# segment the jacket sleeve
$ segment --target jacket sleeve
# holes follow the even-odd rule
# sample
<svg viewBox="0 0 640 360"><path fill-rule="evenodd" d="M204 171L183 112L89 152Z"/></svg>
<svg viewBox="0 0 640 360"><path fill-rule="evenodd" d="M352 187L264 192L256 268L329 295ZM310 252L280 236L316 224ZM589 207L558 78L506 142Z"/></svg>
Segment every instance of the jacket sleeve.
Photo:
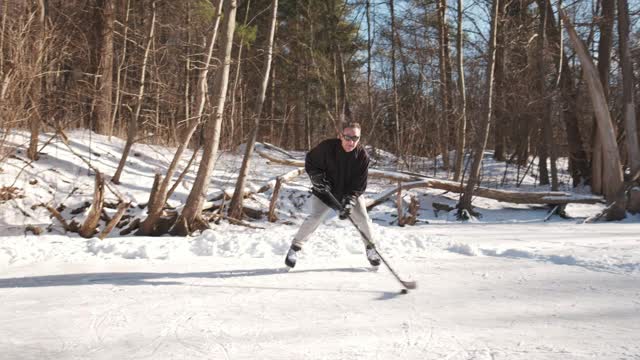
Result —
<svg viewBox="0 0 640 360"><path fill-rule="evenodd" d="M357 171L354 175L351 184L351 193L354 197L358 197L364 193L367 187L368 178L369 158L368 154L363 150L362 157L358 163Z"/></svg>
<svg viewBox="0 0 640 360"><path fill-rule="evenodd" d="M326 153L325 149L324 142L319 144L307 153L305 160L305 170L310 177L318 175L323 174L327 171L326 164Z"/></svg>

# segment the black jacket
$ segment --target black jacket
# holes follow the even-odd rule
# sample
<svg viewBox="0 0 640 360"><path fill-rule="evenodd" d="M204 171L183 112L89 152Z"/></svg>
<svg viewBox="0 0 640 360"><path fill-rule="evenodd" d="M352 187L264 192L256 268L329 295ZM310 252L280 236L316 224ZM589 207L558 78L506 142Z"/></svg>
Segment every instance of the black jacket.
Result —
<svg viewBox="0 0 640 360"><path fill-rule="evenodd" d="M360 196L366 189L368 176L369 156L365 149L359 144L352 152L345 152L341 145L341 139L328 139L319 144L307 153L305 160L305 170L310 176L323 173L327 179L331 184L332 192L338 201L342 201L345 195Z"/></svg>

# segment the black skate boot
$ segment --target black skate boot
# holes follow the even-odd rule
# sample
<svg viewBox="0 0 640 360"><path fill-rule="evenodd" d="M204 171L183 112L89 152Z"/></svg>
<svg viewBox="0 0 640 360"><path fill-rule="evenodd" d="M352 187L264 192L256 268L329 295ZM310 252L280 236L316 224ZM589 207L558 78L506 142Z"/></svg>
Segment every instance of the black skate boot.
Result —
<svg viewBox="0 0 640 360"><path fill-rule="evenodd" d="M301 248L295 245L291 245L291 246L286 256L285 261L286 266L290 268L294 268L296 264L297 258L297 252L301 250Z"/></svg>
<svg viewBox="0 0 640 360"><path fill-rule="evenodd" d="M372 267L377 267L381 264L381 260L378 254L373 245L367 245L366 250L366 252L367 258Z"/></svg>

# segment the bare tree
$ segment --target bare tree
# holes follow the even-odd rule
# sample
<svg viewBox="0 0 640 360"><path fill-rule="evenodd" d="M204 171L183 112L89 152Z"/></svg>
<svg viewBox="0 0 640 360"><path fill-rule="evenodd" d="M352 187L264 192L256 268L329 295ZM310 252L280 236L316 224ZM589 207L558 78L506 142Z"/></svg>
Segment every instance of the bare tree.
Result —
<svg viewBox="0 0 640 360"><path fill-rule="evenodd" d="M448 23L446 15L447 4L445 0L438 0L438 20L439 50L440 96L442 109L441 112L441 121L442 135L440 140L443 160L443 165L445 169L450 169L449 150L449 135L450 119L452 112L452 108L451 103L452 99L451 90L451 68L450 61Z"/></svg>
<svg viewBox="0 0 640 360"><path fill-rule="evenodd" d="M465 78L464 71L463 38L463 0L458 0L457 23L456 54L458 73L458 85L460 96L460 100L458 112L458 123L457 132L456 151L454 175L454 181L459 181L461 176L464 159L466 124L466 106L467 108L466 99Z"/></svg>
<svg viewBox="0 0 640 360"><path fill-rule="evenodd" d="M640 147L638 142L637 127L637 123L634 100L633 83L633 67L631 62L629 46L629 23L628 4L627 0L618 0L618 21L619 41L620 59L622 72L623 90L623 113L625 128L627 149L629 156L629 162L631 173L631 179L636 180L640 175Z"/></svg>
<svg viewBox="0 0 640 360"><path fill-rule="evenodd" d="M401 130L399 114L399 107L397 83L396 62L396 19L394 7L394 0L389 0L389 9L391 21L391 71L392 85L393 107L393 120L395 127L395 134L396 155L399 160L402 156L402 151ZM398 166L400 166L400 162L398 162Z"/></svg>
<svg viewBox="0 0 640 360"><path fill-rule="evenodd" d="M584 75L589 91L597 123L598 135L602 141L604 164L604 173L603 184L605 198L610 205L610 209L607 213L607 220L618 220L625 217L625 200L622 167L619 155L613 123L608 108L604 89L594 65L583 42L578 36L569 19L564 13L564 11L560 10L566 28L582 66Z"/></svg>
<svg viewBox="0 0 640 360"><path fill-rule="evenodd" d="M42 94L45 88L43 85L45 75L43 69L45 66L46 58L47 16L46 10L47 6L46 0L38 0L37 8L33 10L34 15L38 13L38 17L36 21L35 31L33 35L33 52L36 60L33 68L34 74L33 73L32 91L30 95L31 106L35 111L31 111L30 124L31 136L27 155L30 160L38 160L38 141L43 113L43 101L46 94ZM35 79L40 79L40 81L35 81Z"/></svg>
<svg viewBox="0 0 640 360"><path fill-rule="evenodd" d="M539 153L540 185L549 185L549 179L547 165L547 159L550 158L551 168L551 184L554 191L558 189L558 180L555 151L553 144L553 139L551 93L547 87L546 54L547 39L546 34L547 21L546 4L546 0L539 0L543 3L540 7L540 16L538 36L538 49L539 55L537 61L537 78L536 85L538 92L538 102L537 111L541 120L542 138L539 144Z"/></svg>
<svg viewBox="0 0 640 360"><path fill-rule="evenodd" d="M242 113L240 112L239 117L235 115L238 113L236 104L237 104L236 98L238 93L238 89L240 86L241 80L242 58L245 40L241 38L239 42L238 49L233 85L230 96L231 96L231 108L229 118L229 127L227 135L230 141L234 141L236 134L236 117L238 118L238 123L242 122ZM248 0L246 6L244 18L242 26L246 26L248 23L248 19L251 5L251 1ZM232 146L231 142L229 145Z"/></svg>
<svg viewBox="0 0 640 360"><path fill-rule="evenodd" d="M141 224L137 234L144 235L148 235L154 233L168 196L169 184L176 170L182 156L187 147L192 136L200 123L204 111L207 94L207 77L213 55L213 51L217 36L221 17L223 0L219 0L216 9L216 15L212 32L208 45L208 51L198 78L196 101L197 106L195 118L191 122L182 140L177 149L164 177L155 191L150 194L150 203L154 206L149 206L147 218Z"/></svg>
<svg viewBox="0 0 640 360"><path fill-rule="evenodd" d="M499 10L499 15L503 20L499 22L497 28L496 51L495 87L494 100L494 124L493 128L494 140L494 151L493 158L497 161L506 161L506 147L507 131L509 126L507 117L508 112L506 104L507 99L511 90L507 88L506 73L506 54L507 42L505 41L506 35L504 29L507 22L504 20L505 16L505 6L504 1Z"/></svg>
<svg viewBox="0 0 640 360"><path fill-rule="evenodd" d="M126 78L122 79L127 53L127 47L129 39L128 37L129 27L129 18L131 10L131 0L126 1L125 18L123 26L122 54L116 72L116 82L115 97L113 109L111 112L112 118L111 116L109 127L111 130L109 134L110 136L114 134L115 128L116 118L119 112L122 91L120 90L121 83L126 83Z"/></svg>
<svg viewBox="0 0 640 360"><path fill-rule="evenodd" d="M102 14L99 27L100 35L100 62L98 72L100 75L97 82L98 87L96 95L97 99L95 113L95 128L98 133L111 136L112 132L111 112L112 108L113 69L114 51L113 43L114 33L114 9L113 0L98 0L98 6Z"/></svg>
<svg viewBox="0 0 640 360"><path fill-rule="evenodd" d="M573 181L573 186L577 186L586 182L590 177L589 165L582 138L582 131L579 125L577 110L577 92L574 83L575 75L572 67L570 66L568 57L563 50L564 45L562 35L562 18L556 23L550 0L549 1L536 0L540 9L546 9L546 21L548 25L546 26L547 38L551 48L557 49L552 52L554 63L558 64L556 72L560 88L562 110L561 115L564 125L566 137L568 143L569 159L569 169L571 173Z"/></svg>
<svg viewBox="0 0 640 360"><path fill-rule="evenodd" d="M204 137L203 154L193 187L190 192L186 203L171 232L176 235L185 235L196 229L206 228L209 224L201 218L202 206L208 187L210 175L215 167L220 140L221 127L227 91L232 47L236 21L237 0L226 0L224 4L224 16L221 43L222 64L217 70L213 83L214 99L214 108L213 119L204 125Z"/></svg>
<svg viewBox="0 0 640 360"><path fill-rule="evenodd" d="M156 18L156 1L153 1L151 5L152 9L152 16L148 35L148 39L142 61L142 64L140 72L140 84L136 100L136 107L135 112L129 123L126 142L120 161L115 173L112 178L111 181L116 184L120 184L120 178L126 164L126 160L134 143L135 143L138 132L140 115L143 103L143 99L145 88L145 83L148 61L151 48L154 39Z"/></svg>
<svg viewBox="0 0 640 360"><path fill-rule="evenodd" d="M365 9L367 28L367 116L370 121L374 120L374 111L372 93L372 70L371 66L372 62L372 45L373 41L372 37L372 33L371 8L371 0L366 0L365 5Z"/></svg>
<svg viewBox="0 0 640 360"><path fill-rule="evenodd" d="M229 205L229 209L228 213L231 218L242 219L242 207L244 195L244 189L256 140L258 133L260 124L260 120L268 86L273 53L273 48L276 26L278 4L278 0L272 0L272 8L271 19L264 63L264 68L263 77L256 101L253 115L254 119L254 124L245 148L245 153L233 196Z"/></svg>
<svg viewBox="0 0 640 360"><path fill-rule="evenodd" d="M600 19L600 39L598 43L598 60L597 67L603 91L606 102L609 97L609 74L611 59L611 52L613 36L613 29L615 2L612 0L604 0L602 3L602 15ZM602 148L602 140L597 126L593 126L592 162L592 180L591 185L593 193L600 194L604 193L604 179L607 175L604 173L608 160L604 158L604 151Z"/></svg>
<svg viewBox="0 0 640 360"><path fill-rule="evenodd" d="M495 67L496 39L497 35L497 25L500 20L499 15L500 0L492 0L492 7L491 30L489 41L489 48L487 64L486 81L486 86L487 92L485 102L485 115L482 119L479 125L479 130L475 138L473 162L465 190L457 206L459 210L459 215L465 217L464 212L472 213L471 203L474 189L479 182L479 177L481 165L489 134L492 115L492 107L493 87Z"/></svg>

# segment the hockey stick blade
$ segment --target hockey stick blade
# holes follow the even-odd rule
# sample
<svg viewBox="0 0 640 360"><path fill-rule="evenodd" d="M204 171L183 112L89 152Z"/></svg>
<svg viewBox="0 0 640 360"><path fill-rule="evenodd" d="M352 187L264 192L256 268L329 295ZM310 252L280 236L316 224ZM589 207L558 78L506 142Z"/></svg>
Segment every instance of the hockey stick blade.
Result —
<svg viewBox="0 0 640 360"><path fill-rule="evenodd" d="M380 258L387 268L395 278L397 281L401 283L404 288L409 289L414 289L417 287L417 283L414 281L406 281L400 278L400 277L396 272L393 267L390 266L390 265L382 254L381 255L377 248L374 248L376 252ZM367 236L365 234L361 232L363 236Z"/></svg>
<svg viewBox="0 0 640 360"><path fill-rule="evenodd" d="M404 281L400 280L401 284L407 289L412 289L410 290L416 289L417 285L415 281Z"/></svg>

